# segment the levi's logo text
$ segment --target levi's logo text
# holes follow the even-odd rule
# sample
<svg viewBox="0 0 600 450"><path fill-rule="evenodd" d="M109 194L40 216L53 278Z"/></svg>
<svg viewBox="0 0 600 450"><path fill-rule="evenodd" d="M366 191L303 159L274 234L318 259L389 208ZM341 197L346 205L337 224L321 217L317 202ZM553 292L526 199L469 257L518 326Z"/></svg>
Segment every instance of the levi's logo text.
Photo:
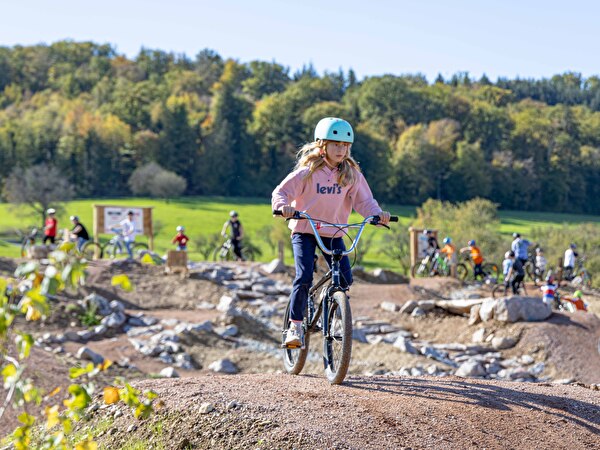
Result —
<svg viewBox="0 0 600 450"><path fill-rule="evenodd" d="M338 183L335 183L331 186L322 186L318 183L317 182L316 190L318 194L341 194L342 190L341 186L338 185Z"/></svg>

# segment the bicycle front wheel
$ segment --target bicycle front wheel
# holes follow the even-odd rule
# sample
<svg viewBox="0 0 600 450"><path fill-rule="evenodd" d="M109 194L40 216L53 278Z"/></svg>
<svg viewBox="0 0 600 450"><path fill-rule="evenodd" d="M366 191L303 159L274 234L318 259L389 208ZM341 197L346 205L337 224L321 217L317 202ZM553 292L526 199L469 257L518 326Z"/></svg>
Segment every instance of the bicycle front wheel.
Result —
<svg viewBox="0 0 600 450"><path fill-rule="evenodd" d="M113 259L118 256L122 251L122 247L114 243L109 242L104 248L103 251L103 257L105 254L108 258Z"/></svg>
<svg viewBox="0 0 600 450"><path fill-rule="evenodd" d="M420 263L411 266L411 274L412 278L418 278L427 277L429 274L429 272L426 264Z"/></svg>
<svg viewBox="0 0 600 450"><path fill-rule="evenodd" d="M289 374L298 375L302 370L306 361L308 353L310 336L306 329L306 325L307 321L305 312L305 319L303 325L305 329L304 338L304 348L298 348L294 349L290 348L284 348L284 365L285 369ZM284 316L282 335L282 345L285 345L286 332L289 327L291 311L289 301Z"/></svg>
<svg viewBox="0 0 600 450"><path fill-rule="evenodd" d="M29 256L29 252L31 248L35 243L35 240L31 238L25 238L22 243L21 248L21 257L27 257Z"/></svg>
<svg viewBox="0 0 600 450"><path fill-rule="evenodd" d="M94 242L87 242L83 247L81 251L82 256L89 261L96 259L100 259L102 255L102 247L98 243Z"/></svg>
<svg viewBox="0 0 600 450"><path fill-rule="evenodd" d="M327 321L327 329L325 330L323 356L326 376L331 384L341 384L346 376L349 366L351 358L352 344L352 319L350 306L347 295L342 290L334 293L330 300Z"/></svg>

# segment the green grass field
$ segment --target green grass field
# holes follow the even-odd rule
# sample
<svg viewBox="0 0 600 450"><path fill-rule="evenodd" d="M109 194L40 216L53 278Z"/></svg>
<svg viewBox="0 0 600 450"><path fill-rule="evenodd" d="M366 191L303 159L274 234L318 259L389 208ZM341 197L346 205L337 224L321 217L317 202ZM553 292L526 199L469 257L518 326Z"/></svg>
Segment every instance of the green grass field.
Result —
<svg viewBox="0 0 600 450"><path fill-rule="evenodd" d="M71 227L68 215L77 215L92 233L92 204L119 205L141 207L153 207L153 218L155 225L155 250L160 254L164 254L166 250L174 247L171 243L177 225L184 225L192 242L189 247L190 258L194 260L204 259L195 246L197 238L218 235L232 208L238 211L240 219L253 244L259 247L263 253L261 260L268 261L275 257L275 250L270 248L264 237L272 226L280 226L277 236L286 237L283 220L272 218L269 199L255 198L193 197L187 197L169 202L145 198L138 198L111 200L78 200L67 203L58 216L59 228ZM544 227L569 223L593 222L600 223L600 217L566 214L501 211L499 215L501 221L500 232L508 234L515 231L527 234L533 227ZM20 252L16 229L24 230L34 225L39 225L39 218L32 216L25 207L15 208L7 204L0 204L0 256L18 257ZM378 241L387 230L368 228L365 237L373 236L374 242L363 263L367 267L379 266L393 268L395 262L381 258L377 251ZM384 205L394 214L400 216L400 222L391 226L407 228L415 215L415 208L410 206ZM100 235L101 242L108 240L111 235ZM292 261L288 250L285 260ZM146 237L140 236L138 240L145 241ZM351 219L360 220L358 214Z"/></svg>

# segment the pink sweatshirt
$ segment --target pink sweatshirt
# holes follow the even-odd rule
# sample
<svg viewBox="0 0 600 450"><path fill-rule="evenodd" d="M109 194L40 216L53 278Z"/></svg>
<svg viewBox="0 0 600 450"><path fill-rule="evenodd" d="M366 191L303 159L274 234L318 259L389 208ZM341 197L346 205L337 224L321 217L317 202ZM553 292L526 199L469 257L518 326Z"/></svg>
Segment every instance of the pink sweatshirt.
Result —
<svg viewBox="0 0 600 450"><path fill-rule="evenodd" d="M313 173L311 179L304 179L309 172L309 168L300 168L289 174L275 189L272 194L272 210L279 210L286 205L291 205L297 210L308 213L316 222L323 221L334 223L347 223L349 216L353 209L364 217L380 214L381 210L380 206L374 198L363 174L357 171L355 184L342 187L337 184L338 170L324 166ZM290 220L289 227L293 232L314 234L307 220ZM318 231L323 236L330 237L339 232L336 228L325 227Z"/></svg>

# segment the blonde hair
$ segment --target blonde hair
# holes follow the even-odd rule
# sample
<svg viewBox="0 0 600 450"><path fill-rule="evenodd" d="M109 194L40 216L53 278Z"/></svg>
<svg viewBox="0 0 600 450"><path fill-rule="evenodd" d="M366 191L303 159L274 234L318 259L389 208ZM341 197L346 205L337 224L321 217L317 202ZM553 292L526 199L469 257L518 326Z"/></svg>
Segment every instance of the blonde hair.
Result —
<svg viewBox="0 0 600 450"><path fill-rule="evenodd" d="M306 144L298 151L295 170L306 167L310 170L305 179L310 179L313 173L325 165L325 155L328 141L324 140L319 140ZM356 172L360 173L360 168L358 164L352 157L350 153L350 147L348 147L347 154L343 161L338 166L338 179L337 181L340 186L352 185L356 180Z"/></svg>

